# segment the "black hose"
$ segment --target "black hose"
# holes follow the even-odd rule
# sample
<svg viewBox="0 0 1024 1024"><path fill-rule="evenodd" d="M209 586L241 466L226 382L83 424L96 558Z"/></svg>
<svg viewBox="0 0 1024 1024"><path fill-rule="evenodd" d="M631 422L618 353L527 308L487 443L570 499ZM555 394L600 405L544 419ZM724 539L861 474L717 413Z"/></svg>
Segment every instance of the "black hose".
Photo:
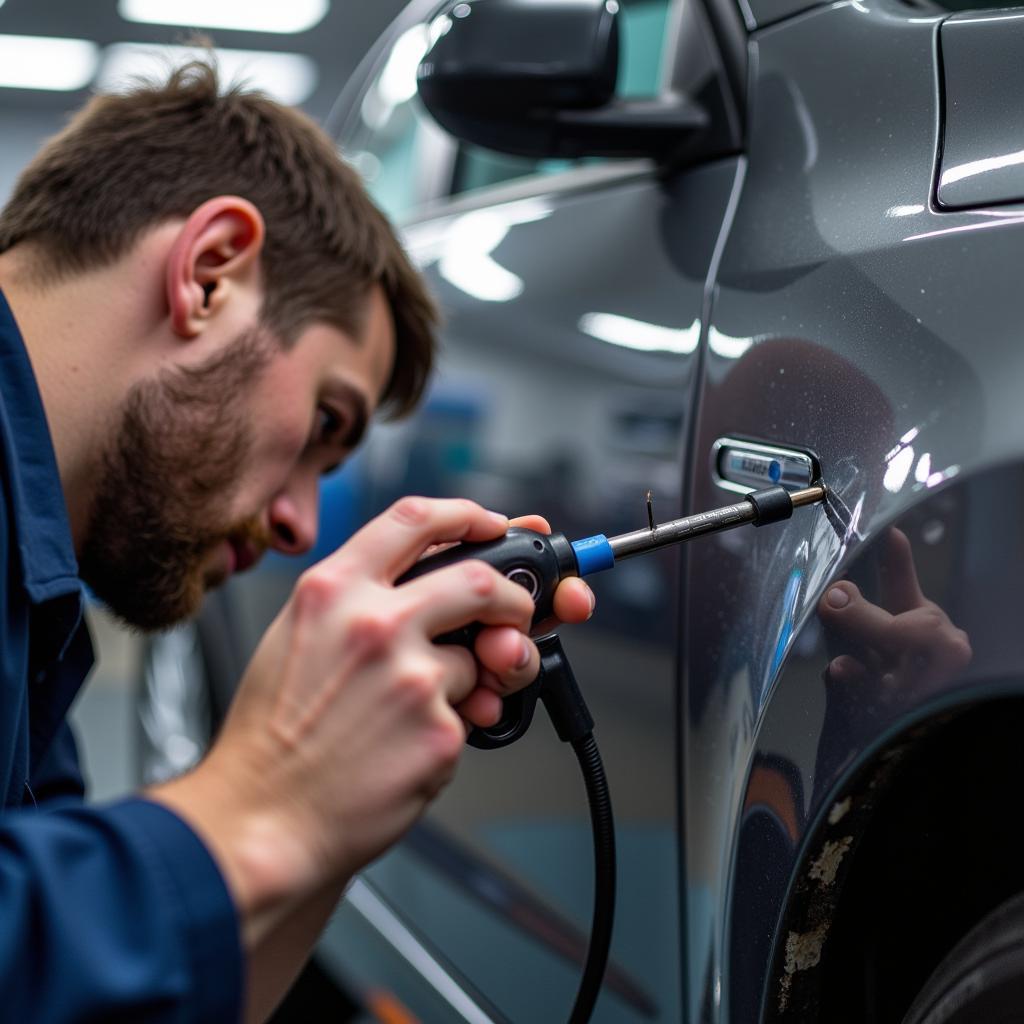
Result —
<svg viewBox="0 0 1024 1024"><path fill-rule="evenodd" d="M570 1024L588 1024L599 994L608 959L613 927L616 886L616 859L614 826L610 795L599 751L593 734L589 733L571 744L579 762L584 777L590 810L594 847L594 872L595 894L590 943L584 971L570 1018Z"/></svg>

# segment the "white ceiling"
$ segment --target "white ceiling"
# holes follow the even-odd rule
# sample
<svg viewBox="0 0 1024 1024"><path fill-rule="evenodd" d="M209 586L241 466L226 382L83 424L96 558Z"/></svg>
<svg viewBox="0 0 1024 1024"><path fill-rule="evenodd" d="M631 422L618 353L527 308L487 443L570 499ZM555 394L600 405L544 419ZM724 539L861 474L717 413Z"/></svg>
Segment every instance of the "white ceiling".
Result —
<svg viewBox="0 0 1024 1024"><path fill-rule="evenodd" d="M316 63L317 84L301 107L322 122L345 82L375 38L404 5L404 0L333 0L324 18L310 30L289 34L200 28L219 47L254 51L280 51L303 54ZM0 0L0 35L40 35L92 40L102 48L127 43L180 44L186 42L194 27L134 23L118 15L118 0ZM89 87L74 91L59 91L0 88L0 203L6 196L19 169L29 160L42 140L60 128L68 113L78 108L89 96ZM289 0L251 0L252 5L285 3Z"/></svg>

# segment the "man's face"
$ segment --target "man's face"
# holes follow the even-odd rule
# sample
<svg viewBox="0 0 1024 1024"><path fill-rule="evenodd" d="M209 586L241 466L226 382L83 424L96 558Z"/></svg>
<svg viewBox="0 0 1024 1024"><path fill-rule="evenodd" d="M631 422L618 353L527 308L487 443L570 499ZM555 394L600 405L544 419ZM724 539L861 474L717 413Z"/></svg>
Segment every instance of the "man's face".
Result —
<svg viewBox="0 0 1024 1024"><path fill-rule="evenodd" d="M143 630L164 629L197 612L205 591L255 562L268 547L294 554L310 549L316 538L319 477L344 459L356 444L389 378L394 354L393 325L384 295L378 287L371 294L364 327L356 340L330 326L313 325L286 351L257 327L243 334L200 365L163 371L136 385L124 400L120 422L107 451L80 560L83 579L125 621Z"/></svg>

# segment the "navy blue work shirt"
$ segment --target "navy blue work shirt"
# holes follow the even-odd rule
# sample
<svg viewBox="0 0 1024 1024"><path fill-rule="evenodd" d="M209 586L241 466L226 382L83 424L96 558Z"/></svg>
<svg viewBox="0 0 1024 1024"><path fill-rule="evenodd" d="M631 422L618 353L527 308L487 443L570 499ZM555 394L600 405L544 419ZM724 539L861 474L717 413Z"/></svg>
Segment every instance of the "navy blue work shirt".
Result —
<svg viewBox="0 0 1024 1024"><path fill-rule="evenodd" d="M241 1016L243 970L237 916L221 875L204 845L183 821L163 806L139 798L97 807L82 805L84 788L66 712L93 664L92 648L83 616L83 597L55 455L33 371L11 309L0 292L0 698L0 1020L40 1024L75 1021L234 1022Z"/></svg>

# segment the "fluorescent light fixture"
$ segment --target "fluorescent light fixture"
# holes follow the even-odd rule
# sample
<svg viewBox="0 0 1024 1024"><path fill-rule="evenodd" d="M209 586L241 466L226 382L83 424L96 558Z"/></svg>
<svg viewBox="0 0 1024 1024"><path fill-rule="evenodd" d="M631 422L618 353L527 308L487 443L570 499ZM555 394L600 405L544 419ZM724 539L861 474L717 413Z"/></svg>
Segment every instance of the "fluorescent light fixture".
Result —
<svg viewBox="0 0 1024 1024"><path fill-rule="evenodd" d="M312 28L324 18L330 6L329 0L236 0L119 0L118 11L124 19L136 22L287 34L299 33Z"/></svg>
<svg viewBox="0 0 1024 1024"><path fill-rule="evenodd" d="M99 58L99 47L89 40L38 36L0 35L0 87L62 91L71 91L86 87L94 76Z"/></svg>
<svg viewBox="0 0 1024 1024"><path fill-rule="evenodd" d="M693 353L697 349L700 333L700 321L695 319L689 327L679 329L658 325L619 315L594 312L585 314L580 319L578 325L581 331L593 337L611 344L640 351L685 354Z"/></svg>
<svg viewBox="0 0 1024 1024"><path fill-rule="evenodd" d="M304 54L216 48L213 52L224 86L241 83L248 87L261 90L276 100L287 105L298 105L307 99L315 89L318 78L318 67L312 59ZM136 85L139 79L159 82L166 79L171 69L189 61L209 59L209 51L199 47L165 46L150 44L119 43L106 47L96 86L102 91L113 92L124 91Z"/></svg>

